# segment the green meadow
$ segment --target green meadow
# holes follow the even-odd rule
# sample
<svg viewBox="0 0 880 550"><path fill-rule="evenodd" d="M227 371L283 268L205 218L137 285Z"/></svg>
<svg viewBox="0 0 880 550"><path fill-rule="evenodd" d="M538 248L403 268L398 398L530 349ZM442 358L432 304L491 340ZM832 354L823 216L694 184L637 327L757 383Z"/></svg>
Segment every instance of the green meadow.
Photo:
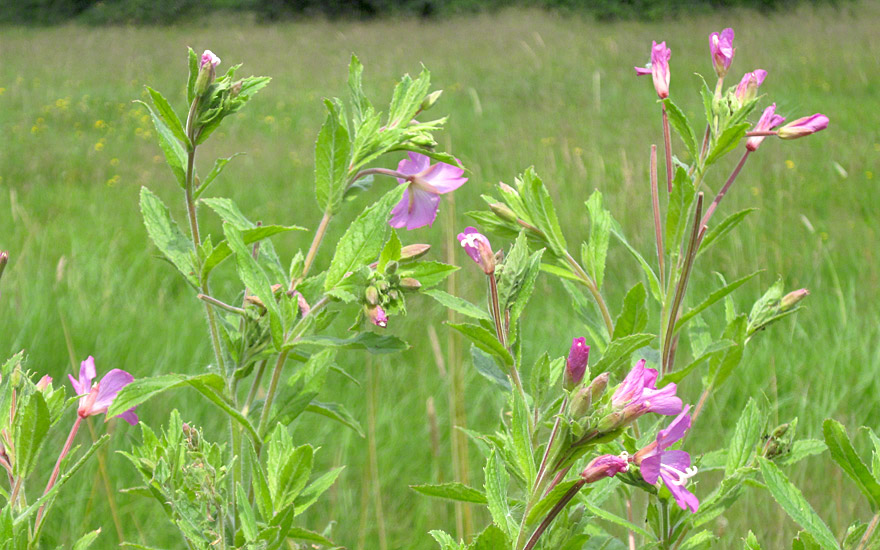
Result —
<svg viewBox="0 0 880 550"><path fill-rule="evenodd" d="M789 289L808 287L807 308L758 335L736 375L709 401L692 437L697 455L724 444L749 396L756 398L775 425L797 417L799 437L821 437L821 420L832 416L850 427L880 427L880 131L880 5L868 2L768 14L734 11L674 21L600 23L578 16L524 10L436 21L298 22L264 26L231 17L167 28L0 28L0 249L10 251L11 261L0 285L0 357L27 349L28 367L63 383L86 356L95 355L99 372L121 367L137 376L204 371L212 357L201 304L149 242L138 209L138 189L146 184L169 204L181 224L185 206L160 153L146 110L131 100L145 99L145 83L163 92L180 112L185 110L186 47L214 50L226 65L242 62L242 74L269 75L274 81L199 150L204 173L214 158L240 152L208 194L233 198L252 219L314 228L320 218L313 191L313 144L324 115L322 97L346 97L347 62L354 51L365 65L365 88L376 105L386 104L395 80L426 65L443 96L433 111L451 116L438 141L468 168L470 181L443 204L435 226L401 234L404 243L429 242L438 260L449 254L463 267L454 277L458 292L476 301L484 295L482 275L451 242L493 187L533 164L553 193L569 241L587 237L585 199L598 188L635 247L649 257L653 248L648 170L649 145L661 142L660 110L649 78L636 78L632 67L647 62L652 38L672 48L672 96L692 120L702 119L699 73L713 78L706 35L729 25L735 29L737 50L729 84L756 67L770 72L760 91L790 120L819 111L830 117L829 130L796 142L768 139L749 161L721 208L724 215L749 206L758 210L721 245L700 257L689 295L694 300L718 286L717 271L729 280L760 270L761 274L733 294L737 307L746 310L780 275ZM408 318L392 318L388 330L411 343L411 350L392 356L340 355L339 362L357 381L335 374L321 400L345 403L376 443L322 417L308 416L294 424L294 439L319 445L322 466L347 466L334 488L298 521L352 549L433 548L428 529L456 530L453 505L419 496L408 485L452 479L448 375L446 312L426 297L408 301ZM180 539L154 501L120 491L140 479L128 461L113 451L127 449L140 430L96 417L78 436L80 445L106 429L114 433L111 443L69 485L44 529L48 547L67 546L84 530L103 528L99 548L113 548L123 539L159 548L179 548ZM825 454L800 462L789 474L839 537L853 518L870 519L869 505ZM566 354L572 338L586 333L569 298L554 278L541 277L524 322L531 346L526 355ZM742 548L741 538L752 528L765 548L785 548L798 529L766 494L753 489L711 527L726 548ZM140 419L157 430L176 407L185 420L225 435L222 414L193 392L178 389L139 408ZM467 425L478 430L492 430L504 397L473 369L460 342L457 349L466 365ZM625 250L613 246L604 288L614 312L642 272ZM328 265L333 244L365 203L350 203L331 227L317 267ZM309 246L311 233L286 233L274 241L283 259ZM40 458L47 475L66 432L59 427ZM706 194L719 189L736 158L706 176ZM482 462L471 448L471 483L482 485ZM220 234L220 221L206 208L200 212L209 233ZM232 292L233 272L215 282L215 295ZM696 402L701 389L692 382L679 391L686 401ZM860 433L856 446L869 461L869 438ZM712 327L724 321L721 305L706 317ZM374 200L389 184L379 180L367 197ZM718 473L708 473L703 487L708 491ZM475 509L477 527L489 521Z"/></svg>

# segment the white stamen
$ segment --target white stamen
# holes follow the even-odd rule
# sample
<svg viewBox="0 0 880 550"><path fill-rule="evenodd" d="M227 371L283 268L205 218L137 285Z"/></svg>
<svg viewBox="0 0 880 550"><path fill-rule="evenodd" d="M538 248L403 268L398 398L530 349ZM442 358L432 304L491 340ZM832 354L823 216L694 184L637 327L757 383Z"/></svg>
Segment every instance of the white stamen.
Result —
<svg viewBox="0 0 880 550"><path fill-rule="evenodd" d="M470 246L478 249L478 243L481 242L481 235L477 233L469 233L463 238L460 243L462 247Z"/></svg>
<svg viewBox="0 0 880 550"><path fill-rule="evenodd" d="M698 468L694 466L689 467L683 472L671 466L661 463L660 468L673 475L676 478L670 481L673 484L677 486L684 486L690 478L695 476L698 472Z"/></svg>
<svg viewBox="0 0 880 550"><path fill-rule="evenodd" d="M626 463L626 467L621 471L626 472L629 470L629 466L630 456L628 452L624 451L617 457L619 458Z"/></svg>

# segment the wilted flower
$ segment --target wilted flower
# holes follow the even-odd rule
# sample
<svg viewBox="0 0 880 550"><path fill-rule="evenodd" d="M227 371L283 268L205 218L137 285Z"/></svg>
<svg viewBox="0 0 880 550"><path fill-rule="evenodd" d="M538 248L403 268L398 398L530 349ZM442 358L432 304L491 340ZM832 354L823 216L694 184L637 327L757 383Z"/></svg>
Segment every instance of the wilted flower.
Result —
<svg viewBox="0 0 880 550"><path fill-rule="evenodd" d="M734 56L735 50L732 45L734 38L734 32L732 28L726 28L721 33L715 32L709 34L710 50L715 70L719 78L724 77L727 73Z"/></svg>
<svg viewBox="0 0 880 550"><path fill-rule="evenodd" d="M378 305L373 306L367 305L365 309L367 316L371 323L381 328L387 328L388 319L386 313L382 307Z"/></svg>
<svg viewBox="0 0 880 550"><path fill-rule="evenodd" d="M621 422L627 423L644 414L652 412L664 415L678 414L682 409L682 400L675 395L677 389L676 384L671 383L658 390L655 385L658 373L655 369L645 368L646 361L642 359L636 364L616 390L612 397L612 406L622 413Z"/></svg>
<svg viewBox="0 0 880 550"><path fill-rule="evenodd" d="M645 481L651 484L655 484L659 477L671 492L677 503L682 509L696 512L699 506L699 502L696 496L689 492L685 487L688 480L697 473L697 467L690 467L691 461L690 456L687 452L680 450L665 450L682 438L691 425L691 417L687 414L690 408L688 404L668 427L658 432L656 440L636 453L633 457L633 462L640 466L641 475Z"/></svg>
<svg viewBox="0 0 880 550"><path fill-rule="evenodd" d="M644 67L634 67L638 76L651 74L656 91L660 99L665 99L669 94L670 72L668 63L671 56L671 50L666 47L665 41L657 45L655 40L652 44L651 59L650 63Z"/></svg>
<svg viewBox="0 0 880 550"><path fill-rule="evenodd" d="M795 139L809 135L827 128L829 121L828 117L820 113L815 114L807 117L800 118L782 127L778 131L778 136L782 139Z"/></svg>
<svg viewBox="0 0 880 550"><path fill-rule="evenodd" d="M753 129L753 131L766 132L771 130L786 120L780 115L775 114L775 103L765 109L758 122ZM756 151L766 136L751 136L747 138L746 146L749 151Z"/></svg>
<svg viewBox="0 0 880 550"><path fill-rule="evenodd" d="M133 381L133 376L128 372L118 369L114 369L108 372L99 382L92 385L92 381L96 378L96 371L93 357L89 356L86 360L82 362L78 380L71 375L69 377L72 385L77 394L81 396L78 411L79 416L84 418L105 413L114 400L121 389ZM137 425L138 417L133 407L118 416L132 425Z"/></svg>
<svg viewBox="0 0 880 550"><path fill-rule="evenodd" d="M563 376L563 385L566 390L571 390L580 383L585 374L588 362L590 347L586 345L586 341L584 337L574 338L567 358L565 370Z"/></svg>
<svg viewBox="0 0 880 550"><path fill-rule="evenodd" d="M767 75L767 70L758 69L744 74L740 82L735 89L735 97L741 105L753 99L757 96L757 89L761 86Z"/></svg>
<svg viewBox="0 0 880 550"><path fill-rule="evenodd" d="M587 483L592 483L606 477L612 477L618 473L627 471L629 466L627 459L621 456L606 454L608 455L602 455L592 460L584 469L580 474L583 481Z"/></svg>
<svg viewBox="0 0 880 550"><path fill-rule="evenodd" d="M462 177L465 170L445 163L430 164L430 157L410 151L407 158L399 163L397 171L408 176L405 180L398 178L400 184L409 184L401 200L392 210L390 225L395 228L405 227L410 230L432 224L436 217L439 205L440 195L453 191L465 183L468 179Z"/></svg>
<svg viewBox="0 0 880 550"><path fill-rule="evenodd" d="M469 226L463 232L458 234L457 237L461 245L465 250L469 257L479 265L487 275L495 272L495 256L488 238L477 231L479 230Z"/></svg>

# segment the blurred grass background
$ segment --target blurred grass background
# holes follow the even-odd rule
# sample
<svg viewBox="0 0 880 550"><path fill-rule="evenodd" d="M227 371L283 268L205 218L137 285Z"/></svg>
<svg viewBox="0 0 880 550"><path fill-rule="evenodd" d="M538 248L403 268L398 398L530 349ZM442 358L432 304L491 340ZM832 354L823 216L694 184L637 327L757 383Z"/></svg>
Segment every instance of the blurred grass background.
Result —
<svg viewBox="0 0 880 550"><path fill-rule="evenodd" d="M850 425L880 427L880 330L878 236L880 132L876 112L880 96L880 6L865 1L842 9L806 8L769 15L732 11L665 22L597 23L585 17L519 10L439 21L307 22L262 26L233 19L165 28L2 28L0 54L0 247L12 253L2 284L0 356L27 349L30 368L63 381L75 362L94 354L100 372L120 367L138 376L203 370L211 355L200 304L147 240L136 202L140 185L149 185L183 222L183 200L164 164L146 113L130 100L144 97L144 83L159 89L183 113L186 48L211 49L228 64L243 62L243 74L267 74L274 82L199 151L204 173L215 157L246 151L231 163L209 194L233 197L252 219L314 227L320 217L313 198L313 143L323 116L321 97L346 95L347 60L355 51L365 65L365 86L378 107L386 103L396 78L425 64L444 94L435 111L452 117L439 141L471 170L469 183L455 194L455 231L469 223L463 213L481 207L479 196L533 164L552 190L570 244L586 238L584 199L599 188L633 243L648 256L653 247L647 174L648 148L661 140L658 109L650 80L634 78L632 66L646 63L652 38L672 47L672 96L693 121L702 119L696 72L712 76L706 35L729 25L735 28L737 53L729 83L745 71L763 67L770 73L761 90L789 120L821 110L832 119L828 131L796 142L766 141L749 163L722 208L724 214L746 207L760 208L726 243L702 257L690 291L693 299L717 285L714 270L732 279L762 268L764 273L734 294L740 309L746 308L781 274L788 288L809 287L808 308L757 338L739 372L711 401L691 441L699 454L724 443L745 401L754 395L779 423L797 415L802 436L820 436L822 418L832 416ZM314 418L296 424L294 438L320 445L323 465L347 465L333 491L305 517L307 527L320 530L333 520L332 537L352 548L432 548L428 529L454 529L452 506L415 495L407 485L451 478L446 380L437 368L426 329L433 325L445 344L444 312L427 298L409 301L409 319L393 319L390 331L410 341L411 351L373 361L379 389L375 430L385 522L379 526L369 494L367 443L348 429ZM46 533L64 546L83 530L103 527L102 548L115 546L115 533L96 461L78 475L50 518ZM852 517L867 519L869 507L826 456L802 462L791 474L836 533L842 534ZM545 350L558 357L583 330L563 289L548 277L541 278L525 322L533 358ZM767 548L785 547L797 529L768 497L751 492L712 526L726 548L738 548L749 527ZM115 494L126 539L160 548L175 548L180 541L154 502L119 493ZM223 418L193 394L181 390L140 408L141 420L157 428L171 407L179 408L185 418L223 435ZM325 399L345 403L366 426L367 357L351 353L340 360L363 384L333 378ZM496 424L501 397L469 367L467 376L468 426L488 431ZM626 290L639 279L639 268L619 247L610 256L605 288L615 313ZM113 490L136 484L136 473L124 458L111 452L105 456ZM430 242L438 259L443 257L444 215L434 226L402 235L405 243ZM461 293L475 300L482 299L482 280L459 253ZM433 398L441 433L439 455L432 453L425 406ZM312 236L304 233L276 240L283 259L308 246ZM139 431L111 422L112 449L126 449ZM362 205L351 205L331 228L327 244L332 245ZM731 167L724 165L706 180L716 190ZM205 209L202 223L216 235L220 223ZM480 485L482 464L472 449L472 473ZM696 402L700 388L688 384L681 395ZM706 318L717 327L724 315L718 309ZM319 257L318 268L329 263L329 245ZM45 451L42 460L48 473L55 458ZM218 296L230 287L214 283Z"/></svg>

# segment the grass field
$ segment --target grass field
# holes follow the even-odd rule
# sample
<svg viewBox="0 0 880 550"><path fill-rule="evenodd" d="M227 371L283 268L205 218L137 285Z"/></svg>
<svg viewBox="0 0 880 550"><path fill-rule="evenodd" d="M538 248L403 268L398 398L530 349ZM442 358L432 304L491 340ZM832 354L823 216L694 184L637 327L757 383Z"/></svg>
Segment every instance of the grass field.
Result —
<svg viewBox="0 0 880 550"><path fill-rule="evenodd" d="M27 349L30 368L60 379L90 353L102 371L119 366L141 377L167 372L198 372L211 360L201 307L148 242L136 204L139 187L147 184L168 202L178 198L144 111L132 103L150 83L183 111L186 47L214 50L226 64L241 61L245 73L271 75L274 81L206 147L201 159L247 151L229 166L212 193L234 198L253 219L314 227L320 217L312 197L313 143L323 116L321 97L346 94L346 68L351 51L364 61L367 93L384 104L395 79L426 64L444 95L436 110L452 116L440 142L471 170L469 183L455 194L456 230L467 223L464 213L480 206L480 194L534 164L555 195L564 227L573 241L585 236L583 200L598 187L634 244L647 253L652 247L647 171L648 146L661 140L658 111L649 80L634 78L632 66L646 63L651 39L665 40L672 49L672 94L693 120L702 112L695 71L711 75L706 35L727 25L737 30L734 74L760 67L770 71L762 90L790 118L822 111L832 119L828 131L794 143L768 140L751 160L723 208L727 213L750 205L761 209L725 243L706 256L692 286L696 293L717 284L708 267L731 279L759 268L765 271L734 296L742 310L781 274L789 288L809 287L808 308L760 337L735 378L711 401L693 439L710 451L726 439L745 401L753 395L782 422L797 415L802 435L817 437L823 417L880 429L880 214L880 131L876 112L880 101L880 8L864 2L839 11L809 10L763 16L746 11L671 22L606 24L537 12L513 12L436 22L296 23L264 27L232 20L175 28L0 29L0 248L12 252L0 300L0 356ZM445 343L444 312L428 299L410 302L410 321L388 329L410 341L413 350L369 363L359 354L341 359L363 385L335 378L332 400L346 403L365 426L370 426L365 381L370 374L377 392L375 426L379 485L371 485L367 443L349 430L314 419L298 424L294 436L320 445L323 464L348 466L330 495L305 516L309 527L320 531L333 519L332 537L347 548L430 548L429 528L454 529L452 507L417 496L407 485L451 477L446 380L437 369L425 328L433 324ZM117 535L96 461L80 473L51 518L46 534L66 547L75 533L103 526L102 548L115 546ZM824 455L804 461L790 474L838 535L852 518L869 518L868 504ZM727 548L741 548L740 538L752 527L766 548L784 548L797 529L769 498L751 493L712 526ZM582 330L563 290L548 277L540 282L525 325L535 346L560 356ZM115 493L125 539L161 548L175 548L179 540L151 500ZM140 408L141 420L157 428L173 406L195 424L221 428L219 413L184 391ZM490 430L502 398L469 369L467 384L469 426ZM606 286L614 310L639 275L637 266L619 249L612 256ZM136 474L124 458L109 452L105 463L113 490L136 484ZM443 214L433 228L406 235L407 242L431 242L442 255ZM428 398L436 404L441 437L438 456L433 454L425 409ZM472 268L456 275L461 292L476 299L482 287ZM310 234L276 240L283 258L309 245ZM114 423L112 449L125 449L139 431ZM356 212L351 207L330 231L332 244ZM725 166L706 181L715 190L730 167ZM381 490L382 518L378 518L370 491ZM481 465L472 451L472 471L479 485ZM681 393L695 402L700 388L688 386ZM206 211L203 217L215 235L220 226ZM55 456L42 456L47 472ZM325 249L318 266L330 261Z"/></svg>

